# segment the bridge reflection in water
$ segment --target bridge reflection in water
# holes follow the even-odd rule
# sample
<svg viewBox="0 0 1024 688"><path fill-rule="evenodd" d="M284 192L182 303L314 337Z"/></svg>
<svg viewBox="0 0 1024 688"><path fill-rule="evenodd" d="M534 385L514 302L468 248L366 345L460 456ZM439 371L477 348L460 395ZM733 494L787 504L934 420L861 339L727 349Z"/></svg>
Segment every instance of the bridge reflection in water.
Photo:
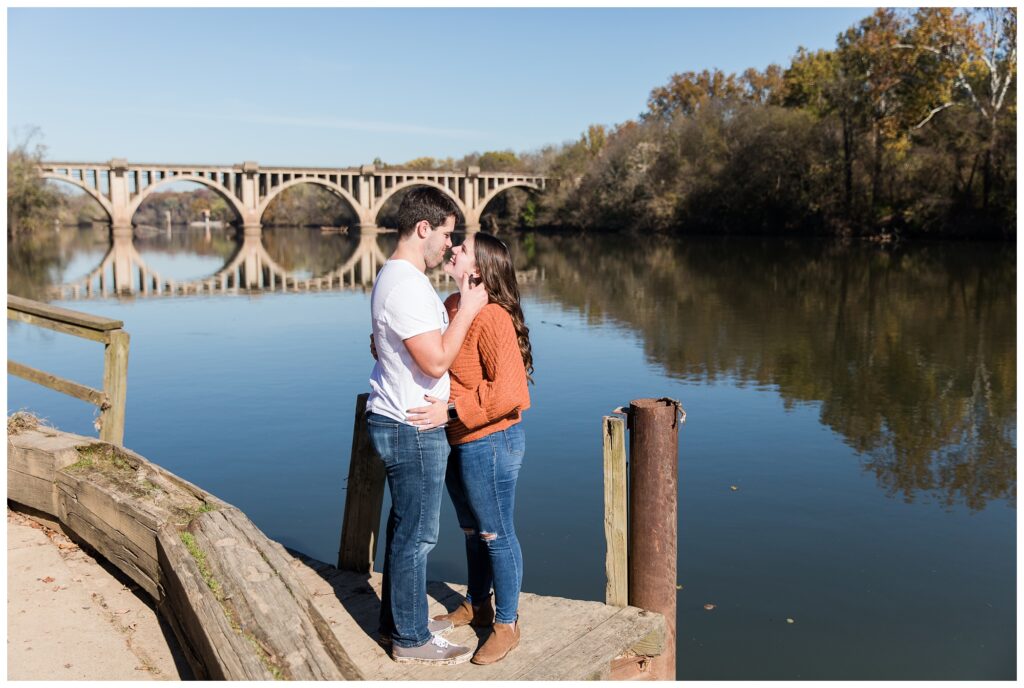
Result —
<svg viewBox="0 0 1024 688"><path fill-rule="evenodd" d="M166 296L196 294L237 293L241 291L291 291L345 289L371 286L378 270L387 259L377 240L381 233L362 232L355 250L345 262L326 273L309 278L300 272L287 270L270 256L260 235L245 234L237 249L224 266L212 274L198 279L178 280L165 276L151 267L135 246L135 239L132 231L114 231L110 248L97 266L81 279L52 287L52 298L75 299L112 296Z"/></svg>
<svg viewBox="0 0 1024 688"><path fill-rule="evenodd" d="M82 278L50 287L49 298L61 300L74 300L120 296L136 297L250 293L255 291L274 292L322 291L370 288L377 273L387 259L387 255L378 240L387 232L359 231L354 251L340 264L320 274L309 276L308 271L286 269L268 253L263 233L244 233L237 248L224 265L214 273L201 278L178 280L164 275L149 265L136 246L134 231L116 229L111 232L111 245L99 264ZM453 281L440 267L426 273L436 288L446 284L456 288ZM521 282L537 281L539 275L537 270L516 272Z"/></svg>

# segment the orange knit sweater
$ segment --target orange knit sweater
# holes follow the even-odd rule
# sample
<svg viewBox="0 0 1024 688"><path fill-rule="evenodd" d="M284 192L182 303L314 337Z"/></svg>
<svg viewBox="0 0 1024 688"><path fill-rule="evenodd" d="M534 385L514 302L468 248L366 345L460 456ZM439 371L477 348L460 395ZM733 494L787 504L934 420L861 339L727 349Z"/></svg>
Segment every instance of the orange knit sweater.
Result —
<svg viewBox="0 0 1024 688"><path fill-rule="evenodd" d="M459 420L447 423L447 434L450 444L461 444L478 439L516 424L521 421L521 413L530 407L526 373L511 316L499 305L489 302L476 317L450 369L451 389L450 401L455 404ZM456 292L445 301L450 319L457 310L460 296Z"/></svg>

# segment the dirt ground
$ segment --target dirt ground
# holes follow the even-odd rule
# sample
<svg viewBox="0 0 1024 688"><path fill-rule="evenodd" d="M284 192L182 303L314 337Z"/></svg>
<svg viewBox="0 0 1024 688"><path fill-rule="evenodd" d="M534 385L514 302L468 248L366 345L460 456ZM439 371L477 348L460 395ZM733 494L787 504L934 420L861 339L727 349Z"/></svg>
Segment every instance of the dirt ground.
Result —
<svg viewBox="0 0 1024 688"><path fill-rule="evenodd" d="M7 680L183 680L193 678L168 625L159 616L143 591L106 561L86 551L64 535L57 524L36 513L31 516L8 508L7 545Z"/></svg>

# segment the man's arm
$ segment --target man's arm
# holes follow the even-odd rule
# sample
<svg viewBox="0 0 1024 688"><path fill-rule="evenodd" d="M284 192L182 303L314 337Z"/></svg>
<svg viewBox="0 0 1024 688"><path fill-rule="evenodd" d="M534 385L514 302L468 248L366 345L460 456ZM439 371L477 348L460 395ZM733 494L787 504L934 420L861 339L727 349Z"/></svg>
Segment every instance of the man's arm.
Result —
<svg viewBox="0 0 1024 688"><path fill-rule="evenodd" d="M417 366L426 374L437 379L447 372L458 353L475 317L487 303L487 295L483 283L470 287L468 274L463 277L460 287L461 296L459 309L443 335L438 329L402 340Z"/></svg>

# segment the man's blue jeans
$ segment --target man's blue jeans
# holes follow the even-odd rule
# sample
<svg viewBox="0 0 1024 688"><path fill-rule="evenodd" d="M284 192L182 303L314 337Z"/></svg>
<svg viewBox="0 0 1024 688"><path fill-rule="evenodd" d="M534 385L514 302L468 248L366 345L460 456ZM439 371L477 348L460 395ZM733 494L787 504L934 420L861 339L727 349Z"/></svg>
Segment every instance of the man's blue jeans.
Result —
<svg viewBox="0 0 1024 688"><path fill-rule="evenodd" d="M516 535L513 520L516 484L525 451L525 435L519 423L506 429L466 443L453 446L445 481L456 511L460 527L464 530L468 565L468 600L480 605L489 595L494 585L496 622L510 624L516 621L523 573L522 551Z"/></svg>
<svg viewBox="0 0 1024 688"><path fill-rule="evenodd" d="M392 504L387 523L379 626L382 633L389 633L395 645L401 647L419 647L432 639L428 627L428 608L426 592L426 557L437 543L442 489L450 447L443 427L421 432L414 427L382 415L369 412L367 418L370 439L385 466Z"/></svg>

